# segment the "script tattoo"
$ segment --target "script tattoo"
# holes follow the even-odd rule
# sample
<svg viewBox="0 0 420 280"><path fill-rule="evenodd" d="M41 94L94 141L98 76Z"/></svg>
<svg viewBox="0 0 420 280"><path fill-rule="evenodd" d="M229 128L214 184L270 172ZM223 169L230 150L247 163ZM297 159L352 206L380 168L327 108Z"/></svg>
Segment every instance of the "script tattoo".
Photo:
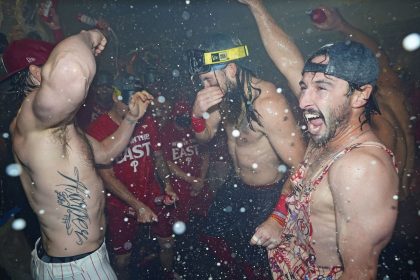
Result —
<svg viewBox="0 0 420 280"><path fill-rule="evenodd" d="M70 237L73 233L76 235L76 244L81 245L87 240L89 232L88 231L88 227L90 223L90 219L87 210L86 199L90 199L89 191L83 183L79 181L79 172L76 166L74 169L74 178L57 171L60 175L69 182L56 186L65 188L61 191L56 190L58 204L66 209L67 213L63 218L63 222L66 227L67 233Z"/></svg>

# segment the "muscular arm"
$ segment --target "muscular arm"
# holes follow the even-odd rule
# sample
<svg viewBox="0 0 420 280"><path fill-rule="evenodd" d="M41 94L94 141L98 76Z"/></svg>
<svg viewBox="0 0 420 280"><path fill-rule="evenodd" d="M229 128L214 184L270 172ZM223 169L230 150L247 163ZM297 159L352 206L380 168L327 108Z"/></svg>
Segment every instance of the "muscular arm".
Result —
<svg viewBox="0 0 420 280"><path fill-rule="evenodd" d="M299 83L304 63L301 53L293 41L275 21L263 5L261 0L239 0L239 1L248 5L256 21L262 41L268 54L279 70L286 78L289 84L289 86L298 98L300 93Z"/></svg>
<svg viewBox="0 0 420 280"><path fill-rule="evenodd" d="M340 160L331 168L328 179L333 198L336 219L338 248L344 267L344 273L340 279L376 279L378 258L382 250L391 238L397 215L397 201L392 198L398 191L398 178L389 157L384 151L374 148L360 148L353 151Z"/></svg>
<svg viewBox="0 0 420 280"><path fill-rule="evenodd" d="M103 49L106 42L105 37L98 30L92 30L81 32L64 40L55 47L42 69L41 75L42 79L41 86L39 91L34 98L32 109L37 121L37 128L50 128L72 120L87 94L88 88L96 72L96 65L94 55L97 47Z"/></svg>

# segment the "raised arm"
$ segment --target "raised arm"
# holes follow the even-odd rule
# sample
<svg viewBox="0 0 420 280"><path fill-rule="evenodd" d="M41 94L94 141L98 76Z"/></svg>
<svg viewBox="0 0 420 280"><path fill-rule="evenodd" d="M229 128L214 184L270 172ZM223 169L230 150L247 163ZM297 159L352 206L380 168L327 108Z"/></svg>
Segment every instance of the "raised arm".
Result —
<svg viewBox="0 0 420 280"><path fill-rule="evenodd" d="M304 62L300 51L293 41L275 21L264 6L261 0L237 0L240 2L248 5L256 21L262 41L268 54L279 70L286 78L293 93L298 97L300 93L299 82L301 78L301 73L303 69Z"/></svg>
<svg viewBox="0 0 420 280"><path fill-rule="evenodd" d="M397 215L397 200L393 198L398 192L398 178L389 156L382 150L374 148L360 148L349 153L343 158L335 163L330 170L328 179L333 198L336 219L338 248L344 267L344 273L340 279L376 279L378 258L381 251L389 241L392 235Z"/></svg>
<svg viewBox="0 0 420 280"><path fill-rule="evenodd" d="M37 121L37 127L42 129L54 127L73 120L75 114L86 97L89 86L96 72L96 65L94 56L99 54L104 48L106 44L106 39L102 33L96 30L83 31L64 40L55 47L42 69L41 76L41 86L34 99L32 109Z"/></svg>
<svg viewBox="0 0 420 280"><path fill-rule="evenodd" d="M145 114L150 103L152 102L153 98L150 94L145 91L134 93L129 104L129 110L117 130L106 138L100 142L96 140L88 135L87 136L92 146L95 162L99 164L108 164L112 162L115 157L116 157L125 149L131 138L132 133L138 120Z"/></svg>

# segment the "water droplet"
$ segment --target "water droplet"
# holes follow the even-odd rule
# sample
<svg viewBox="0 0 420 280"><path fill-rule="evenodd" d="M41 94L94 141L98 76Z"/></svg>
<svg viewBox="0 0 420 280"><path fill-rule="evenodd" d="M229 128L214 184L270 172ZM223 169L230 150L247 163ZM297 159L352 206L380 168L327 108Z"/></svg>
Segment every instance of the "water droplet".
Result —
<svg viewBox="0 0 420 280"><path fill-rule="evenodd" d="M24 219L20 218L13 220L11 227L15 230L18 231L23 230L26 226L26 221Z"/></svg>
<svg viewBox="0 0 420 280"><path fill-rule="evenodd" d="M211 115L207 112L204 112L202 116L204 119L208 119L210 116Z"/></svg>
<svg viewBox="0 0 420 280"><path fill-rule="evenodd" d="M180 73L178 69L174 69L172 72L172 76L175 77L179 77L180 75Z"/></svg>
<svg viewBox="0 0 420 280"><path fill-rule="evenodd" d="M40 209L38 213L41 215L45 214L45 210L44 209Z"/></svg>
<svg viewBox="0 0 420 280"><path fill-rule="evenodd" d="M232 132L232 136L236 138L240 136L240 131L236 129L235 128Z"/></svg>
<svg viewBox="0 0 420 280"><path fill-rule="evenodd" d="M408 35L403 39L402 44L403 48L407 51L413 51L417 50L420 46L420 34L416 33L412 33Z"/></svg>
<svg viewBox="0 0 420 280"><path fill-rule="evenodd" d="M9 133L3 133L2 136L4 139L8 139L9 137Z"/></svg>
<svg viewBox="0 0 420 280"><path fill-rule="evenodd" d="M9 176L14 177L18 177L22 173L22 169L21 165L17 163L12 163L14 164L9 164L6 168L6 172Z"/></svg>
<svg viewBox="0 0 420 280"><path fill-rule="evenodd" d="M243 213L247 210L243 207L241 207L240 210L241 213Z"/></svg>
<svg viewBox="0 0 420 280"><path fill-rule="evenodd" d="M258 168L258 164L257 163L253 163L252 166L253 169L257 169Z"/></svg>
<svg viewBox="0 0 420 280"><path fill-rule="evenodd" d="M190 0L186 0L185 2L188 6L190 4Z"/></svg>
<svg viewBox="0 0 420 280"><path fill-rule="evenodd" d="M285 173L287 170L287 166L283 164L280 164L278 167L278 171L282 173Z"/></svg>
<svg viewBox="0 0 420 280"><path fill-rule="evenodd" d="M281 89L280 87L276 89L276 92L280 94L281 92L282 94L282 87Z"/></svg>
<svg viewBox="0 0 420 280"><path fill-rule="evenodd" d="M182 14L182 18L185 20L189 20L190 18L190 13L188 11L184 11Z"/></svg>
<svg viewBox="0 0 420 280"><path fill-rule="evenodd" d="M159 96L158 98L158 102L160 103L164 103L166 100L167 99L163 96Z"/></svg>
<svg viewBox="0 0 420 280"><path fill-rule="evenodd" d="M399 196L398 198L398 195L393 195L393 197L391 197L395 200L398 200Z"/></svg>
<svg viewBox="0 0 420 280"><path fill-rule="evenodd" d="M183 143L179 142L176 144L177 148L182 148L183 147Z"/></svg>
<svg viewBox="0 0 420 280"><path fill-rule="evenodd" d="M173 232L178 235L179 235L183 234L186 230L186 226L184 222L180 221L178 221L174 223L173 228Z"/></svg>

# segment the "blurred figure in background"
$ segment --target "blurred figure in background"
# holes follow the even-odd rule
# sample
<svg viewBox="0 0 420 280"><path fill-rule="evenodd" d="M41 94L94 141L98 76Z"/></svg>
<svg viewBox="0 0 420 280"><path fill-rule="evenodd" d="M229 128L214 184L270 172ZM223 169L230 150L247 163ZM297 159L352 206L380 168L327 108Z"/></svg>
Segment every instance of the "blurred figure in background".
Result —
<svg viewBox="0 0 420 280"><path fill-rule="evenodd" d="M164 193L169 197L164 202L169 205L173 204L178 198L170 182L170 173L163 157L157 127L149 112L137 123L129 144L122 155L115 159L111 165L99 167L98 171L104 181L105 187L110 194L107 196L108 240L116 268L118 279L129 279L131 271L129 267L132 255L132 250L140 233L141 227L140 223L150 223L153 235L157 237L160 247L160 261L167 279L173 278L173 263L174 254L172 232L165 207L156 205L155 198L163 195L159 183L155 177L155 168L160 179L164 184ZM115 83L115 91L108 91L103 93L102 98L107 99L106 94L113 100L113 105L109 111L101 115L87 127L88 134L100 141L113 133L121 125L128 110L128 103L132 95L141 88L136 85L134 76L126 75L120 77Z"/></svg>

